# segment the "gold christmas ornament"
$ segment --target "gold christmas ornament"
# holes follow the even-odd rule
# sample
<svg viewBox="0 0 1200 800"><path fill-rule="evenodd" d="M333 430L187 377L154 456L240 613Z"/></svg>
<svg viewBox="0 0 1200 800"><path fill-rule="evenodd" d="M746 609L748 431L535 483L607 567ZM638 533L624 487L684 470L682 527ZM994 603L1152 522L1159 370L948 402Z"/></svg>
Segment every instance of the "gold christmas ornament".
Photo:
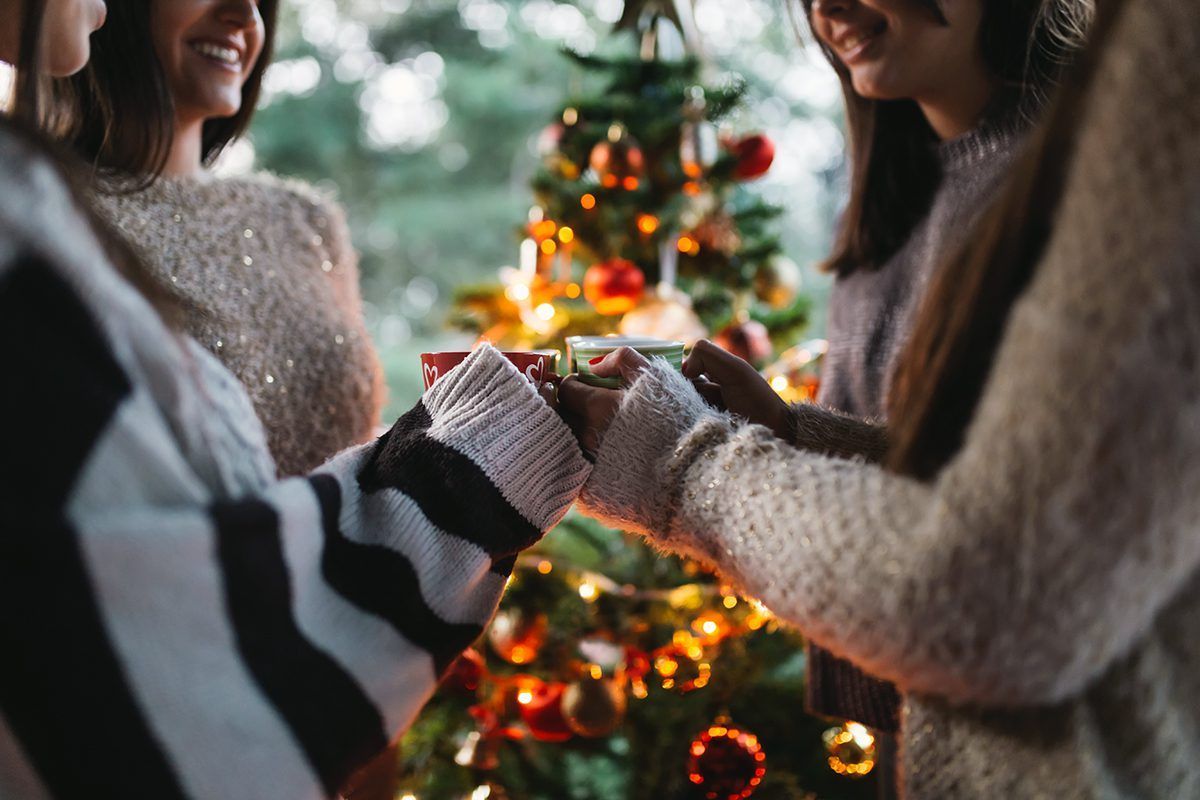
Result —
<svg viewBox="0 0 1200 800"><path fill-rule="evenodd" d="M545 640L548 621L544 613L527 614L517 609L505 609L498 612L488 629L487 637L494 651L502 658L512 664L526 664L532 662L537 656Z"/></svg>
<svg viewBox="0 0 1200 800"><path fill-rule="evenodd" d="M637 142L625 129L622 125L614 123L610 128L606 140L599 141L592 149L589 159L590 166L594 170L601 185L608 189L636 190L639 186L645 167L643 152Z"/></svg>
<svg viewBox="0 0 1200 800"><path fill-rule="evenodd" d="M690 298L677 288L665 286L660 286L654 298L625 314L619 325L619 332L624 335L649 337L683 342L690 347L698 340L708 335L707 329L692 309Z"/></svg>
<svg viewBox="0 0 1200 800"><path fill-rule="evenodd" d="M615 680L606 678L595 679L589 675L569 685L563 694L562 711L570 728L581 736L596 738L610 735L622 723L627 705L627 699L624 687Z"/></svg>
<svg viewBox="0 0 1200 800"><path fill-rule="evenodd" d="M857 722L847 721L842 726L828 729L824 732L822 737L828 753L828 763L833 772L851 777L863 777L872 771L876 762L876 747L874 737L866 727Z"/></svg>

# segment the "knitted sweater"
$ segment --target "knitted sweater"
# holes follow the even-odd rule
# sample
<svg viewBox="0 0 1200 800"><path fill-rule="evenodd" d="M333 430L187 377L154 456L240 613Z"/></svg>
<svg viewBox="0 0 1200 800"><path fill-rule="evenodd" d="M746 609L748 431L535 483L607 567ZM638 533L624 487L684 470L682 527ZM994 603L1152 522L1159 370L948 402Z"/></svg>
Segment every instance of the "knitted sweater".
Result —
<svg viewBox="0 0 1200 800"><path fill-rule="evenodd" d="M304 474L344 447L368 440L378 422L384 395L382 372L363 323L356 257L341 209L307 185L263 175L223 180L209 175L199 178L161 178L146 190L131 194L98 194L95 207L136 246L162 286L182 301L185 331L214 354L243 382L265 427L270 447L282 475Z"/></svg>
<svg viewBox="0 0 1200 800"><path fill-rule="evenodd" d="M1200 74L1200 14L1175 0L1125 2L1089 98L1053 234L1029 288L1016 303L962 450L930 484L898 476L869 463L795 449L760 427L741 424L708 408L684 379L658 363L632 386L606 435L581 501L591 515L651 535L663 547L704 559L819 644L901 687L900 782L908 798L1200 798L1200 438Z"/></svg>
<svg viewBox="0 0 1200 800"><path fill-rule="evenodd" d="M863 418L886 419L887 390L898 357L908 339L917 309L933 272L946 255L963 244L973 222L977 220L998 189L1018 149L1026 123L1014 99L1004 93L977 129L936 147L942 176L929 212L902 247L879 269L860 269L839 277L834 285L829 306L829 349L823 363L818 404ZM807 692L809 709L822 714L855 719L877 729L895 732L898 725L899 699L893 686L866 675L847 662L810 643L808 650ZM808 426L796 425L795 429L803 434ZM818 444L801 440L802 447Z"/></svg>
<svg viewBox="0 0 1200 800"><path fill-rule="evenodd" d="M348 774L410 723L447 664L483 630L517 556L563 515L589 471L567 427L509 362L485 346L448 374L377 442L345 451L311 474L279 481L257 419L239 382L202 348L168 330L138 293L109 266L54 171L6 133L0 132L0 342L7 375L0 407L0 643L0 797L330 798Z"/></svg>

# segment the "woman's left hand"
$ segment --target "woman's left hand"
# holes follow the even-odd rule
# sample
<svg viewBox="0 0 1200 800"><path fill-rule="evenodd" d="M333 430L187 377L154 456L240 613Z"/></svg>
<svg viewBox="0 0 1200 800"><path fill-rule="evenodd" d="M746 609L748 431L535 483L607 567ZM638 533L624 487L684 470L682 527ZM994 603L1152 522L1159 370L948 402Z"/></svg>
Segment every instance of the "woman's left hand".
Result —
<svg viewBox="0 0 1200 800"><path fill-rule="evenodd" d="M790 441L792 437L789 428L790 414L788 406L753 366L708 340L699 340L682 366L683 375L692 381L697 390L709 404L773 431L779 438Z"/></svg>
<svg viewBox="0 0 1200 800"><path fill-rule="evenodd" d="M561 412L575 433L586 453L593 454L599 449L604 433L619 409L623 394L622 390L591 386L581 381L577 375L572 375L563 380L557 396ZM631 348L622 347L607 354L601 359L590 365L592 373L599 377L610 378L619 377L625 387L632 384L649 365L649 360Z"/></svg>

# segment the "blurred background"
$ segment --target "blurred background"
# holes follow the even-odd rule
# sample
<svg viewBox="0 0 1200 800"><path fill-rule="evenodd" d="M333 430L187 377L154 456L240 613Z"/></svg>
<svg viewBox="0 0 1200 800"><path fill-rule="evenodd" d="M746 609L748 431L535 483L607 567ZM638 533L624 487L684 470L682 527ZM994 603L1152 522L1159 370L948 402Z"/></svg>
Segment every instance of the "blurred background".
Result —
<svg viewBox="0 0 1200 800"><path fill-rule="evenodd" d="M262 107L249 138L227 153L220 168L228 173L255 168L300 177L336 192L346 209L362 262L363 290L370 328L383 355L391 391L387 419L412 405L421 390L417 353L469 343L472 336L447 330L445 321L455 285L494 280L500 267L516 264L520 232L533 200L529 182L539 165L537 138L570 95L588 91L590 77L561 54L565 46L584 53L606 53L618 46L610 30L623 11L623 0L290 0L285 3L277 61L267 73ZM787 255L802 267L804 293L812 302L808 336L820 336L824 326L823 306L829 279L811 266L826 252L843 188L840 88L817 47L802 44L801 23L783 0L695 0L694 17L710 81L718 82L733 72L749 84L748 102L726 122L728 135L761 130L776 144L772 169L752 187L786 212L777 225Z"/></svg>

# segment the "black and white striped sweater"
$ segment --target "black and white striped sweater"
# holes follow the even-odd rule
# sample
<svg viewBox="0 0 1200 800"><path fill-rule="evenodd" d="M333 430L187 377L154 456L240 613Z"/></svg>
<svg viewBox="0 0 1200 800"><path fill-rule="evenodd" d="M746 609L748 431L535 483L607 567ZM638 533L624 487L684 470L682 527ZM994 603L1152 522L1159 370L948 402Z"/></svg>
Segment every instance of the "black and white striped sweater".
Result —
<svg viewBox="0 0 1200 800"><path fill-rule="evenodd" d="M493 612L516 555L559 521L589 473L570 432L509 363L489 346L479 349L376 442L341 454L309 476L277 482L260 427L238 383L207 352L169 332L139 294L109 267L55 171L0 130L0 346L5 354L0 419L0 797L311 798L332 796L348 774L412 721L445 666L478 635Z"/></svg>

